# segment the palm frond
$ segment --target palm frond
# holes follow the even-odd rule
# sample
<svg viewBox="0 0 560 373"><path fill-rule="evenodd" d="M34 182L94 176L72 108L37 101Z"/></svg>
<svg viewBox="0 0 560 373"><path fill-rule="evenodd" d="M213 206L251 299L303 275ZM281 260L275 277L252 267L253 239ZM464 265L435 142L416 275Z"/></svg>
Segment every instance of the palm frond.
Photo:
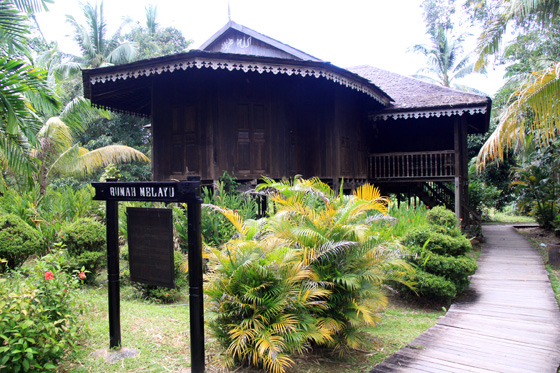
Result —
<svg viewBox="0 0 560 373"><path fill-rule="evenodd" d="M482 147L477 158L477 169L484 168L489 161L503 162L505 152L513 147L516 151L524 141L527 127L531 130L540 144L547 144L556 134L560 127L560 105L558 105L558 98L560 94L560 63L547 69L530 74L525 82L511 97L511 104L502 112L498 126Z"/></svg>
<svg viewBox="0 0 560 373"><path fill-rule="evenodd" d="M102 118L110 119L111 115L109 111L91 107L90 101L82 96L77 96L68 103L61 112L60 116L68 126L68 127L72 129L75 134L79 134L85 131L93 121Z"/></svg>

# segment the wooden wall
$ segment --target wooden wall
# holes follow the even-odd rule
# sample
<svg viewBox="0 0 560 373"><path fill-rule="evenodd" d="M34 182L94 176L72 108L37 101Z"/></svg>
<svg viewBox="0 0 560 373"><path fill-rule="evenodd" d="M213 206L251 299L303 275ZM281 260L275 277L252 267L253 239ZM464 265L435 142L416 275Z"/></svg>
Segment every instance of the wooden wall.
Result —
<svg viewBox="0 0 560 373"><path fill-rule="evenodd" d="M187 176L198 175L203 180L216 180L226 171L242 180L260 179L263 174L276 179L300 174L305 177L318 176L324 178L367 178L367 110L376 108L376 103L362 94L328 81L311 77L289 76L205 69L196 69L160 76L153 81L152 94L153 170L154 180L183 179Z"/></svg>

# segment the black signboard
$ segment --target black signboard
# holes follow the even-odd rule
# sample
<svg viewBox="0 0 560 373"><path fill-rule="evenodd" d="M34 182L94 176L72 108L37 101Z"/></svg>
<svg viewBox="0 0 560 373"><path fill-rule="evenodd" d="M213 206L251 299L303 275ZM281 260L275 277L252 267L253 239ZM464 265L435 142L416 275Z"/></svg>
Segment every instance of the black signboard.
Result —
<svg viewBox="0 0 560 373"><path fill-rule="evenodd" d="M196 188L200 185L200 181L183 181L179 182L107 182L91 183L95 189L96 193L94 197L95 200L103 200L107 201L111 200L120 201L142 201L165 202L183 202L187 201L195 195Z"/></svg>
<svg viewBox="0 0 560 373"><path fill-rule="evenodd" d="M130 280L138 282L171 288L175 288L174 277L173 226L171 209L155 208L141 208L127 207L128 248L129 252Z"/></svg>

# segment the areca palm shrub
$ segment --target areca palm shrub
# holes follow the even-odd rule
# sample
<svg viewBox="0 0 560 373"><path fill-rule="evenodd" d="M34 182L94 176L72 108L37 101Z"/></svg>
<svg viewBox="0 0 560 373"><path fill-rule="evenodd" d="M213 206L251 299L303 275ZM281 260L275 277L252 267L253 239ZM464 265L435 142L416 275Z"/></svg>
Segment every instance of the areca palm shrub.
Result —
<svg viewBox="0 0 560 373"><path fill-rule="evenodd" d="M384 239L370 230L368 217L372 214L386 214L388 200L380 195L379 190L368 184L357 189L353 195L336 194L329 186L316 178L309 180L296 178L292 181L276 182L267 178L260 188L267 190L278 212L269 219L268 234L292 249L302 263L310 268L317 277L318 282L330 292L325 307L312 311L321 324L328 328L332 337L317 341L317 345L330 348L340 354L361 346L366 328L374 326L379 321L378 313L389 303L381 288L389 280L411 285L404 278L413 269L400 258L403 254L396 242Z"/></svg>
<svg viewBox="0 0 560 373"><path fill-rule="evenodd" d="M222 213L232 223L237 233L232 239L219 248L210 248L209 283L206 288L212 314L210 325L224 349L219 361L225 366L244 364L260 367L273 372L283 372L293 364L289 354L298 353L312 347L325 347L341 353L360 346L367 327L374 326L378 319L378 313L388 302L382 290L383 283L390 280L406 283L404 277L413 269L400 259L401 251L395 243L383 240L370 229L369 216L373 213L382 214L386 212L386 199L380 197L378 190L369 185L358 189L352 196L337 195L329 186L316 179L306 180L297 178L290 182L277 182L267 178L258 191L267 194L274 204L276 213L272 217L255 220L243 220L237 212L218 206L206 206Z"/></svg>
<svg viewBox="0 0 560 373"><path fill-rule="evenodd" d="M283 372L294 363L288 355L304 351L310 339L318 343L331 338L330 329L319 322L313 311L327 307L325 300L329 291L320 286L314 272L302 262L294 249L283 245L272 236L265 234L264 226L265 220L248 220L244 222L238 213L230 209L213 206L232 222L237 232L237 236L218 249L208 247L211 271L207 274L209 282L205 289L210 301L209 306L211 313L210 327L225 350L219 355L218 363L223 366L248 365L263 368L272 372Z"/></svg>

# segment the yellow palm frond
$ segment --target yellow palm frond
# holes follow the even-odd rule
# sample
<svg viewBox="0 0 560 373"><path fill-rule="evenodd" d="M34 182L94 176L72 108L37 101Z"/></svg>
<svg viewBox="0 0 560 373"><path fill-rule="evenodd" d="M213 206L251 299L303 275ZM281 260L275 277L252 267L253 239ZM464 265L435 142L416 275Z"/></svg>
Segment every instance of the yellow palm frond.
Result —
<svg viewBox="0 0 560 373"><path fill-rule="evenodd" d="M526 129L529 129L540 144L547 144L556 134L560 127L560 77L560 63L543 71L533 72L519 90L513 93L511 97L512 102L500 117L499 125L480 150L477 159L477 169L482 169L491 161L495 160L501 163L504 159L504 153L509 149L523 143L525 139Z"/></svg>
<svg viewBox="0 0 560 373"><path fill-rule="evenodd" d="M238 213L233 210L228 208L210 204L205 204L202 206L210 208L220 213L230 221L238 233L245 237L250 227L244 225L243 219Z"/></svg>

